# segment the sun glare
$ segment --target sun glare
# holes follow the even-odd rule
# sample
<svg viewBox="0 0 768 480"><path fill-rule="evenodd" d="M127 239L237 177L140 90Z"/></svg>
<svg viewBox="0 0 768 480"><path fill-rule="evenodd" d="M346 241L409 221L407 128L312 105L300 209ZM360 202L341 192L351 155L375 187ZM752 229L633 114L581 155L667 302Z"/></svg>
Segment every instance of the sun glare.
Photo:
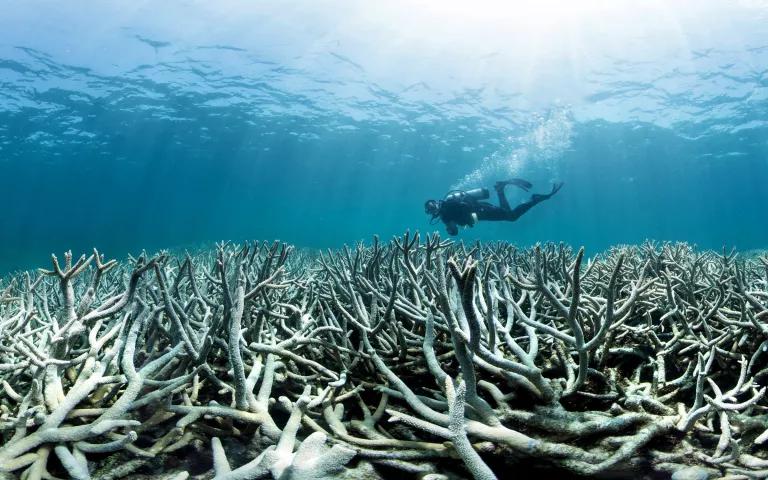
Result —
<svg viewBox="0 0 768 480"><path fill-rule="evenodd" d="M609 7L610 3L599 1L579 1L557 0L526 1L484 0L465 1L461 0L418 0L415 5L427 12L439 17L451 17L457 22L483 22L496 23L525 28L534 28L546 25L556 25L560 23L577 21L598 11Z"/></svg>

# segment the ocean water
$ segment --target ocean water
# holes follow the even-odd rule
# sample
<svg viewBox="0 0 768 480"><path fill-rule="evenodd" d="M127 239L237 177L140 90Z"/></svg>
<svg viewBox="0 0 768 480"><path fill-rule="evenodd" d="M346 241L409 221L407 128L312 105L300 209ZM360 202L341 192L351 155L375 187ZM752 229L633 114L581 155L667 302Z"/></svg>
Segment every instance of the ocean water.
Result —
<svg viewBox="0 0 768 480"><path fill-rule="evenodd" d="M0 1L0 273L46 265L49 253L71 249L77 254L96 247L112 259L134 252L203 244L219 240L280 239L301 247L326 248L410 231L433 232L422 203L451 189L493 185L494 181L516 175L533 181L534 191L547 192L554 181L566 182L560 193L513 223L483 223L460 233L461 240L504 240L523 245L550 240L585 246L590 254L615 245L653 239L691 242L702 248L768 248L768 2L764 0L660 2L503 2L499 0L289 1L48 2ZM511 203L525 200L521 192L510 192Z"/></svg>

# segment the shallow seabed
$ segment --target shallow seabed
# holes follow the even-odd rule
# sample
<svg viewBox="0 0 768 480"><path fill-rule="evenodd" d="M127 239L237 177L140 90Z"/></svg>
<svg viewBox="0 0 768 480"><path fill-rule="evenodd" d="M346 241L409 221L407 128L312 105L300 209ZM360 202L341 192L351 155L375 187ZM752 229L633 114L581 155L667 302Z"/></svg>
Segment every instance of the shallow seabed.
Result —
<svg viewBox="0 0 768 480"><path fill-rule="evenodd" d="M392 241L321 253L297 251L282 243L225 244L190 255L160 253L116 262L99 254L53 257L51 269L21 274L5 281L0 293L0 469L2 478L201 478L484 478L539 472L561 478L762 478L768 468L766 411L768 288L768 257L698 251L685 244L652 244L617 247L588 260L582 251L551 243L523 250L506 243L468 245L407 234Z"/></svg>

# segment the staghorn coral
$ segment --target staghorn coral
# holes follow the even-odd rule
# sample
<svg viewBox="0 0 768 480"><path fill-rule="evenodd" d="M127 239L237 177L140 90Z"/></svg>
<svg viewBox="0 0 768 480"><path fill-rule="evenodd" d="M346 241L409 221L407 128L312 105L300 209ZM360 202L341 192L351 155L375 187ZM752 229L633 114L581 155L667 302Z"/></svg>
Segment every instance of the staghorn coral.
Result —
<svg viewBox="0 0 768 480"><path fill-rule="evenodd" d="M766 378L768 374L768 259L757 257L741 259L734 253L697 252L685 244L622 246L586 261L583 251L550 244L523 251L505 243L469 246L408 234L387 244L360 245L337 252L292 254L290 246L278 244L218 245L215 250L175 256L166 253L106 263L100 254L52 260L53 268L10 278L0 292L0 476L23 479L156 477L169 478L317 478L389 476L395 470L413 478L445 474L482 479L499 477L505 468L537 465L562 475L611 477L624 473L681 478L768 478Z"/></svg>

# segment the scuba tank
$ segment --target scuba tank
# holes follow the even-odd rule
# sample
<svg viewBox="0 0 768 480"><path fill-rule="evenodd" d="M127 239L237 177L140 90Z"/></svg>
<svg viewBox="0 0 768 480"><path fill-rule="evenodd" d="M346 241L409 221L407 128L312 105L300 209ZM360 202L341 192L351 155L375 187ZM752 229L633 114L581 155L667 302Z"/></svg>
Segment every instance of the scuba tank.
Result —
<svg viewBox="0 0 768 480"><path fill-rule="evenodd" d="M449 192L446 196L445 200L461 200L467 198L475 201L486 200L491 196L487 188L477 188L471 190L465 191L461 191L457 190Z"/></svg>
<svg viewBox="0 0 768 480"><path fill-rule="evenodd" d="M490 196L488 189L484 188L477 188L467 191L465 191L464 194L475 200L487 200Z"/></svg>

